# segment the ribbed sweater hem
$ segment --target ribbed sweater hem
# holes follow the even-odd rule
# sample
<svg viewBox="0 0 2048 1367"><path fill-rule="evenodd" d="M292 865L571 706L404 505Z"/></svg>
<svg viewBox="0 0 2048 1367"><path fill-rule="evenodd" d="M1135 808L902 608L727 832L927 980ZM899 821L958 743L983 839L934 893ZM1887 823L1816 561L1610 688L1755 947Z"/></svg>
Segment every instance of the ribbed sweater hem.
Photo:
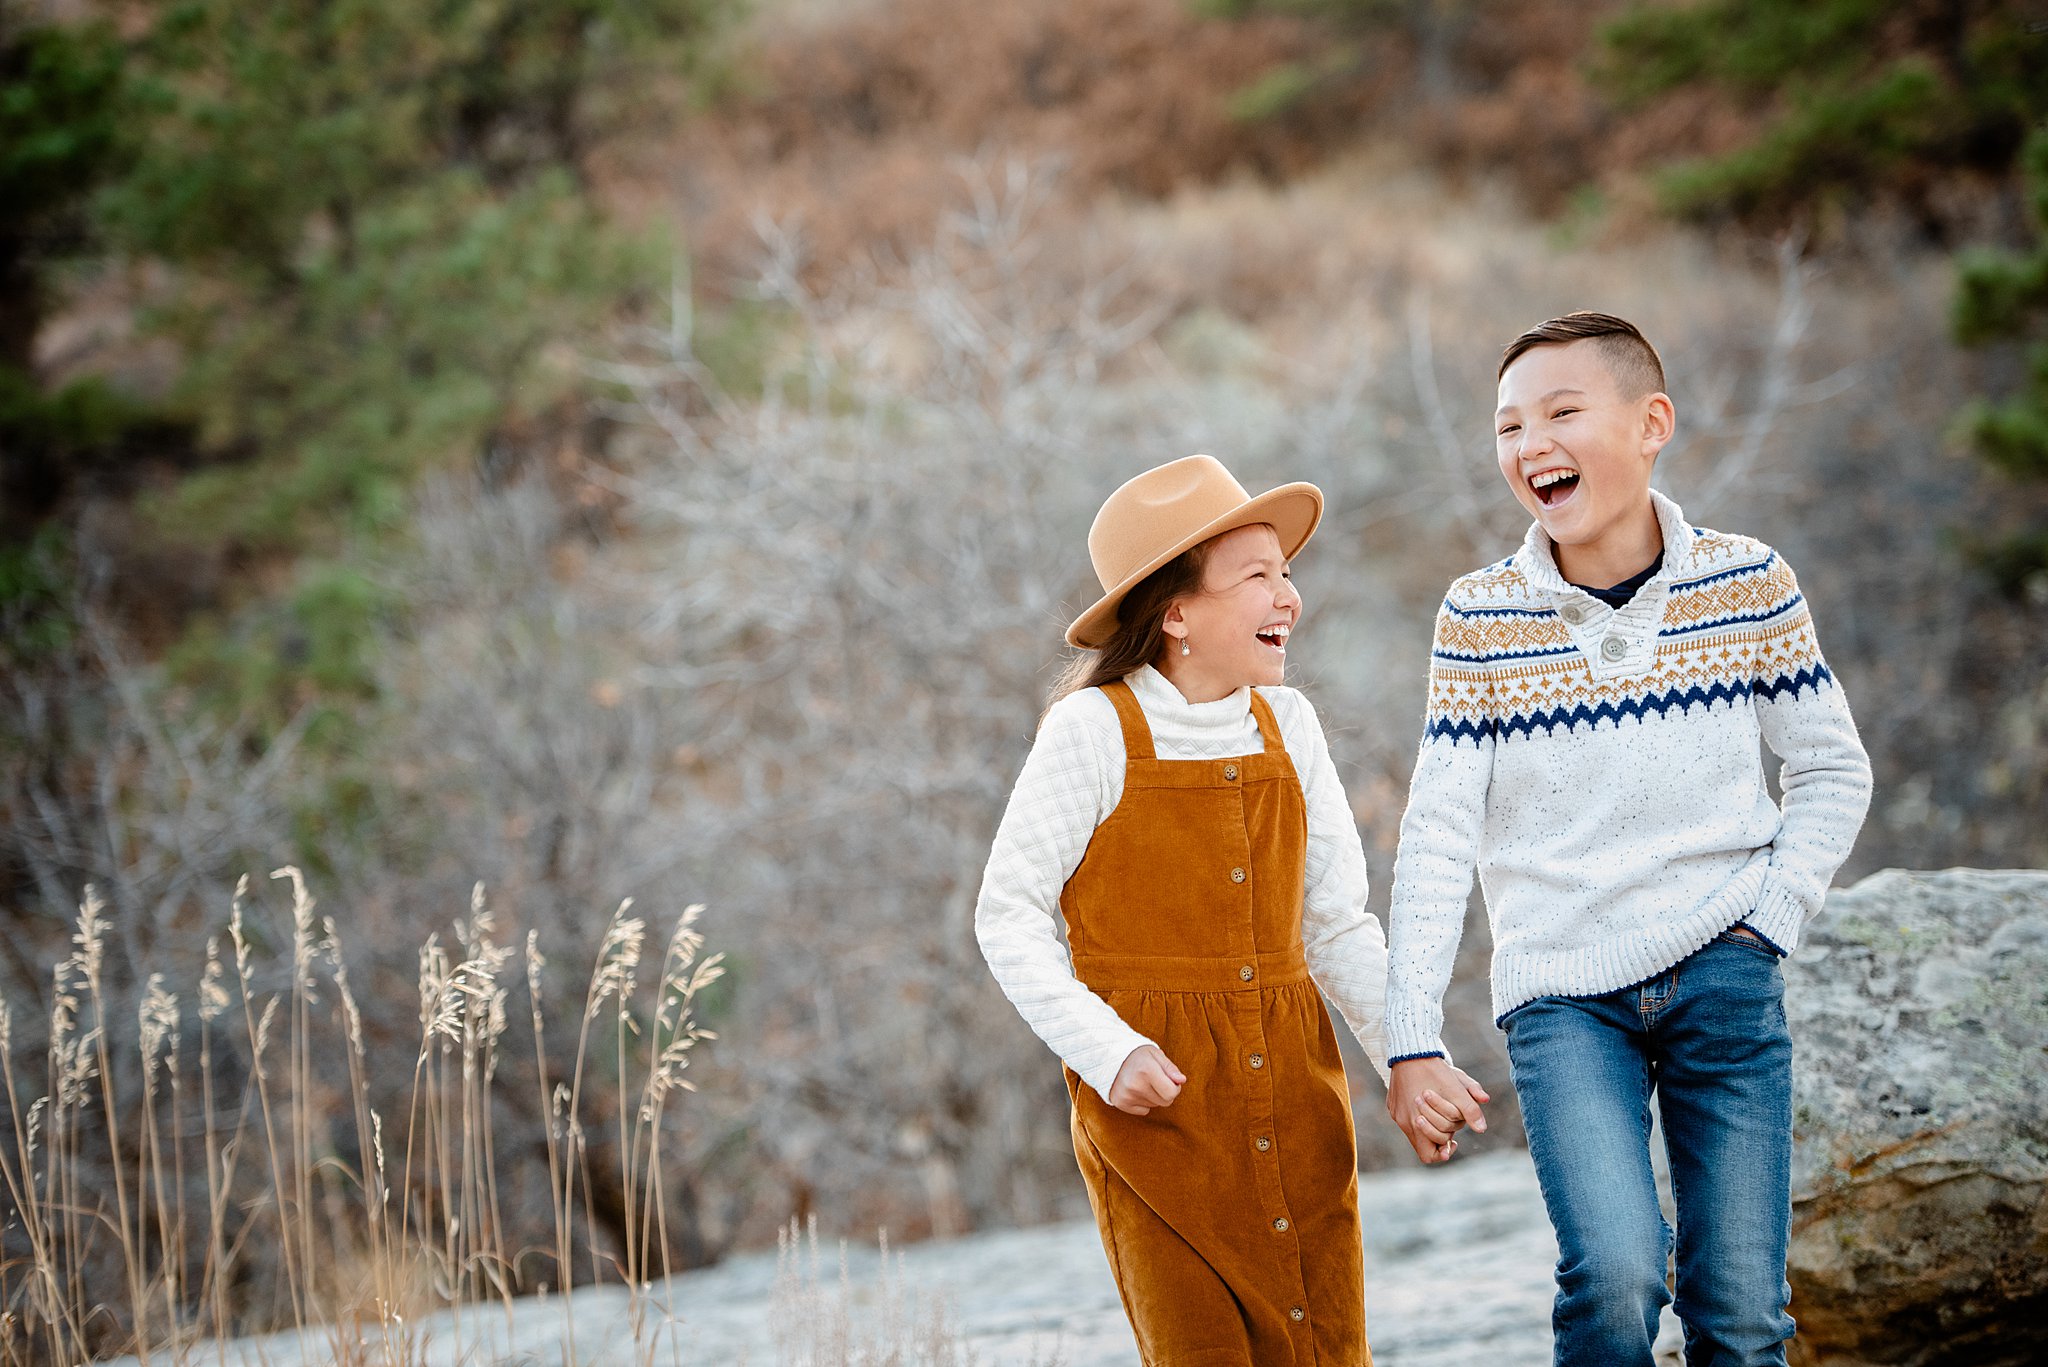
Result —
<svg viewBox="0 0 2048 1367"><path fill-rule="evenodd" d="M1796 949L1803 925L1808 918L1808 907L1774 878L1769 878L1755 908L1746 919L1755 930L1766 938L1785 956Z"/></svg>
<svg viewBox="0 0 2048 1367"><path fill-rule="evenodd" d="M1520 1006L1543 996L1593 997L1649 980L1688 957L1738 921L1747 920L1775 943L1783 945L1773 926L1758 924L1758 906L1765 893L1769 866L1767 859L1757 859L1690 912L1646 928L1637 934L1600 943L1539 952L1495 952L1491 978L1495 1024Z"/></svg>

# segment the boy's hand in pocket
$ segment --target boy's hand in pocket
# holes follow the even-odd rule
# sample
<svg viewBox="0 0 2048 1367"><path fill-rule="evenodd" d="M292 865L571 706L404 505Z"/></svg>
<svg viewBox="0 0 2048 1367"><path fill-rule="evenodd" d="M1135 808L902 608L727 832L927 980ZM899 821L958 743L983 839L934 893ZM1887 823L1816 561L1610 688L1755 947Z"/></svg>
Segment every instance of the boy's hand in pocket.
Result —
<svg viewBox="0 0 2048 1367"><path fill-rule="evenodd" d="M1126 1058L1112 1084L1107 1100L1118 1109L1134 1115L1146 1115L1152 1108L1170 1106L1187 1080L1185 1076L1157 1046L1147 1045L1135 1050Z"/></svg>

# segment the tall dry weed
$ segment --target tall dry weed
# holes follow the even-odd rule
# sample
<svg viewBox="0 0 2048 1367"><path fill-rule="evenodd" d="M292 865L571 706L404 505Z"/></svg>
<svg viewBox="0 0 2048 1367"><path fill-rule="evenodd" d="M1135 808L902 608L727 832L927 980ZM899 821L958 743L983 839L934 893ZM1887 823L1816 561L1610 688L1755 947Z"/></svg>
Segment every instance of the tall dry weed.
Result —
<svg viewBox="0 0 2048 1367"><path fill-rule="evenodd" d="M543 1107L551 1113L549 1178L557 1226L551 1249L518 1247L500 1206L498 1179L513 1160L496 1149L499 1065L511 1018L504 974L514 957L478 887L454 932L459 958L432 937L420 952L419 1009L402 1154L391 1155L372 1080L407 1071L397 1043L368 1037L334 922L322 917L298 868L275 873L292 887L282 986L265 986L258 926L246 915L244 879L227 917L232 966L212 939L188 1009L152 974L131 1029L106 1015L102 978L109 928L98 895L87 891L69 953L55 968L45 1092L29 1098L15 1068L12 1010L0 1003L0 1044L12 1129L0 1147L11 1254L0 1267L0 1362L62 1365L127 1352L141 1362L190 1360L209 1339L286 1327L342 1362L398 1366L420 1360L424 1317L498 1305L510 1321L513 1295L535 1281L555 1289L567 1359L573 1361L575 1291L607 1281L627 1287L637 1353L650 1362L668 1313L652 1308L653 1283L673 1271L662 1205L673 1166L665 1110L708 1032L697 1020L696 1002L724 973L721 954L706 954L695 904L678 915L654 977L643 991L637 971L645 921L615 912L596 952L571 1081L553 1076L543 1040L542 960L529 937L526 981ZM581 1091L589 1064L636 1106L622 1116L626 1182L615 1195L633 1237L613 1248L588 1223L596 1182L587 1160ZM346 1058L346 1097L336 1098L315 1061L320 1055ZM139 1104L129 1105L120 1083L139 1077ZM187 1072L185 1049L196 1042L197 1076Z"/></svg>

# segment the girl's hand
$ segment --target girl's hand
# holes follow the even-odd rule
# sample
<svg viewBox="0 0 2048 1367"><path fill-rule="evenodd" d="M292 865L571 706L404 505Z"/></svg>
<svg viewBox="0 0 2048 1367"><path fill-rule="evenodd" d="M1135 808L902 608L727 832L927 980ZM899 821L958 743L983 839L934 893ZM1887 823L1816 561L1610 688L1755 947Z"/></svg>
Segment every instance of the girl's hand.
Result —
<svg viewBox="0 0 2048 1367"><path fill-rule="evenodd" d="M1157 1046L1147 1045L1135 1050L1126 1058L1112 1084L1107 1100L1118 1109L1133 1115L1147 1115L1152 1108L1172 1105L1187 1078Z"/></svg>
<svg viewBox="0 0 2048 1367"><path fill-rule="evenodd" d="M1388 1101L1390 1116L1409 1140L1418 1158L1426 1164L1445 1162L1456 1152L1456 1131L1468 1125L1481 1133L1487 1128L1480 1104L1491 1098L1476 1081L1438 1056L1406 1060L1393 1066Z"/></svg>

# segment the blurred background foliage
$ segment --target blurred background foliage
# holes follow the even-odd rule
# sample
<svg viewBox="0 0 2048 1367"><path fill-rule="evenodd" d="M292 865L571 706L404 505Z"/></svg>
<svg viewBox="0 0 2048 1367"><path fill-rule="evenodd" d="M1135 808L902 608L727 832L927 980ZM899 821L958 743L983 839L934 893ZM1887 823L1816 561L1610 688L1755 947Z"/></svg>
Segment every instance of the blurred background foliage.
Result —
<svg viewBox="0 0 2048 1367"><path fill-rule="evenodd" d="M1931 244L1960 251L1956 337L1968 346L2013 345L2037 336L2043 293L2043 192L2019 193L2027 165L2048 166L2047 153L2022 154L2048 132L2048 19L2028 0L1696 0L1585 5L1573 61L1594 105L1579 146L1545 146L1537 165L1504 168L1556 194L1563 189L1598 207L1620 178L1632 179L1667 215L1766 235L1790 233L1819 252L1858 242L1861 220L1875 212L1902 216ZM1336 48L1273 69L1236 93L1233 108L1244 119L1276 118L1361 85L1385 87L1395 63L1411 63L1422 109L1457 101L1477 85L1509 83L1517 63L1555 58L1556 37L1484 0L1195 0L1205 12L1238 18L1258 11L1316 16L1341 35ZM1972 405L1958 425L1976 450L2015 478L2039 482L2048 464L2048 356L2035 347L2002 398ZM2048 526L2032 519L1973 541L1976 565L2011 593L2048 570ZM1556 120L1538 113L1500 153L1532 151L1525 131ZM2033 244L2010 258L1982 245L1986 237ZM1553 104L1570 105L1575 81L1546 88Z"/></svg>
<svg viewBox="0 0 2048 1367"><path fill-rule="evenodd" d="M548 346L589 333L666 270L660 235L617 223L588 194L588 159L625 121L681 111L732 8L725 0L610 3L606 0L487 0L441 5L200 0L79 8L72 18L49 17L45 6L10 0L0 10L0 203L0 461L8 540L28 539L92 487L134 500L136 534L191 566L267 564L269 581L304 579L270 595L306 642L296 680L321 691L361 692L365 673L351 657L369 603L322 560L344 553L352 537L392 534L419 473L556 410L580 379ZM161 358L126 392L93 375L58 383L39 373L33 346L51 309L89 280ZM166 622L181 666L237 707L289 700L288 682L251 666L219 614L252 608L233 573L201 574ZM280 642L256 624L245 644L274 658Z"/></svg>
<svg viewBox="0 0 2048 1367"><path fill-rule="evenodd" d="M1885 865L2048 861L2048 27L2024 0L1541 0L755 0L0 0L0 976L10 1000L42 1005L83 883L100 884L113 916L112 991L194 968L239 873L295 862L349 919L372 1032L405 1033L416 947L484 881L558 959L623 896L711 903L705 928L734 969L706 1010L724 1033L677 1125L696 1180L676 1204L694 1259L766 1237L792 1212L914 1235L1074 1212L1057 1073L987 983L970 939L979 862L1040 704L1062 611L1087 589L1079 539L1100 492L1154 461L1208 448L1253 483L1313 477L1332 497L1297 668L1325 712L1381 888L1414 746L1430 613L1447 577L1505 552L1521 529L1492 472L1483 415L1501 340L1543 315L1589 305L1640 316L1670 359L1684 423L1665 468L1695 521L1763 534L1796 561L1879 767L1879 803L1850 874ZM1476 917L1452 1002L1453 1047L1500 1080ZM1368 1088L1359 1096L1364 1161L1396 1159Z"/></svg>

